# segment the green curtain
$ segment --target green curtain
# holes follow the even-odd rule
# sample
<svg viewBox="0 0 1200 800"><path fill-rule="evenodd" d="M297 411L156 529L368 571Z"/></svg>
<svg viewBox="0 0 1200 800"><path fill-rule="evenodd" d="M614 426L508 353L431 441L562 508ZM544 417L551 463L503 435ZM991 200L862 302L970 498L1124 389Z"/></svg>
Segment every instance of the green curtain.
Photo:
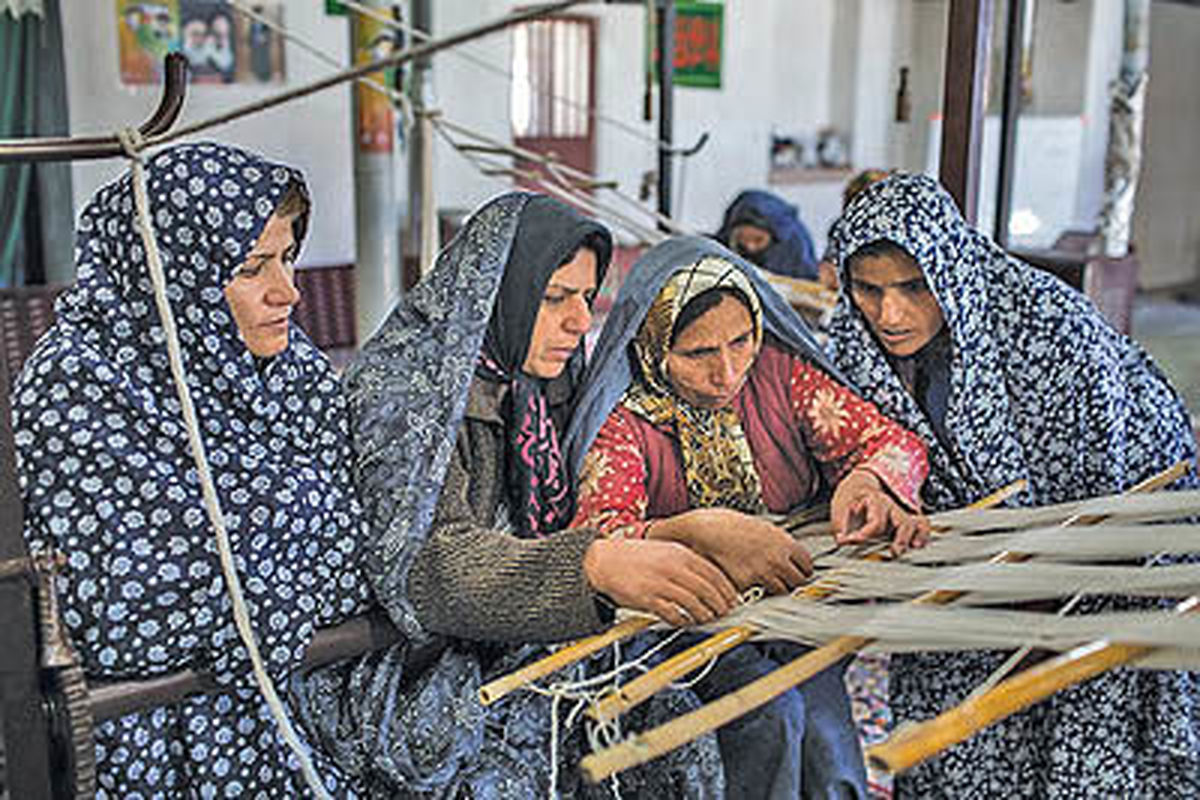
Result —
<svg viewBox="0 0 1200 800"><path fill-rule="evenodd" d="M8 13L0 12L0 139L14 139L35 135L35 128L40 20L35 14L24 14L17 18ZM0 166L0 286L11 286L24 283L30 259L37 259L40 232L36 219L36 199L34 195L34 165L30 163L8 163Z"/></svg>

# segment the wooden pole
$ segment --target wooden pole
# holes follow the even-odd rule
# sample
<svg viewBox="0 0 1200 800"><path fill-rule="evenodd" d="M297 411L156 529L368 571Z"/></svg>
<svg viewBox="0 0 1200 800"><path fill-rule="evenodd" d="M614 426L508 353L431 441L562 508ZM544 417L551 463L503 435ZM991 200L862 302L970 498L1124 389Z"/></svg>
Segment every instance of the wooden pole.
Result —
<svg viewBox="0 0 1200 800"><path fill-rule="evenodd" d="M483 705L490 705L515 690L531 682L554 672L647 628L656 621L653 617L637 616L624 620L604 633L581 640L523 668L484 685L478 692Z"/></svg>
<svg viewBox="0 0 1200 800"><path fill-rule="evenodd" d="M673 750L758 708L837 662L845 656L859 651L876 640L870 637L842 636L798 658L769 674L692 712L584 758L580 765L589 780L597 782L617 772L643 763ZM1181 462L1129 490L1126 494L1155 490L1172 482L1190 467L1190 462ZM925 593L911 602L918 604L944 605L968 593L960 591L939 590ZM989 563L1011 563L1027 559L1029 555L1005 551L992 558ZM1071 518L1062 525L1092 524L1097 519Z"/></svg>
<svg viewBox="0 0 1200 800"><path fill-rule="evenodd" d="M941 182L954 198L967 222L973 225L977 220L983 119L986 90L985 78L989 59L991 22L993 15L993 0L950 0L947 49L944 74L942 136L939 173Z"/></svg>
<svg viewBox="0 0 1200 800"><path fill-rule="evenodd" d="M1156 648L1116 643L1103 640L1085 645L1046 661L1004 681L986 693L972 698L931 720L902 726L887 740L870 748L866 756L872 764L885 771L901 772L919 764L969 737L978 731L1059 691L1150 654ZM1195 613L1200 607L1200 597L1190 597L1175 607L1175 614Z"/></svg>

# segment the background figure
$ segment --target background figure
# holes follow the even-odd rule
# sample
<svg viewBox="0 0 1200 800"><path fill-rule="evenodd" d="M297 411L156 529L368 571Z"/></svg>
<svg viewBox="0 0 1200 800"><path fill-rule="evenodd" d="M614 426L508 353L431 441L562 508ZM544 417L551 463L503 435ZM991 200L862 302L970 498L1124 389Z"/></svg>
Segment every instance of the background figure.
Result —
<svg viewBox="0 0 1200 800"><path fill-rule="evenodd" d="M818 280L824 286L834 291L839 287L836 246L839 217L831 223L827 233L826 247L818 266ZM846 210L852 201L867 187L893 174L892 170L869 168L861 171L851 178L845 185L842 196L842 212Z"/></svg>
<svg viewBox="0 0 1200 800"><path fill-rule="evenodd" d="M78 221L77 282L58 299L56 321L26 363L13 391L14 438L31 552L52 549L66 553L68 566L58 583L62 615L89 678L145 678L189 668L215 676L219 690L103 723L95 729L100 797L203 796L304 797L305 783L250 674L249 655L239 638L168 362L128 173L95 194ZM305 234L309 201L299 172L231 147L200 143L167 149L151 157L146 168L150 208L182 349L182 357L250 616L267 670L281 694L317 628L333 624L366 608L367 589L355 570L364 522L348 470L352 460L343 396L329 362L288 318L297 298L291 267ZM351 788L334 765L314 752L315 767L332 793L344 797Z"/></svg>
<svg viewBox="0 0 1200 800"><path fill-rule="evenodd" d="M776 195L762 190L747 190L738 195L726 210L722 223L714 238L758 266L770 272L790 277L813 280L817 278L816 254L810 233L799 217L799 209Z"/></svg>
<svg viewBox="0 0 1200 800"><path fill-rule="evenodd" d="M1120 492L1183 459L1195 464L1196 444L1180 397L1140 346L1114 330L1087 299L1055 278L1013 258L963 220L951 196L930 177L898 174L869 187L849 206L838 228L843 292L830 329L834 364L888 415L922 435L929 447L931 471L921 495L932 511L961 507L1021 478L1029 482L1019 504L1043 505ZM1186 672L1119 669L1059 693L981 732L895 780L900 797L1194 797L1200 795L1200 735L1195 674ZM901 653L892 657L891 698L897 722L931 717L962 701L1005 660L1006 652ZM1138 600L1090 596L1084 599L1077 612L1138 607ZM1195 487L1194 470L1174 486Z"/></svg>

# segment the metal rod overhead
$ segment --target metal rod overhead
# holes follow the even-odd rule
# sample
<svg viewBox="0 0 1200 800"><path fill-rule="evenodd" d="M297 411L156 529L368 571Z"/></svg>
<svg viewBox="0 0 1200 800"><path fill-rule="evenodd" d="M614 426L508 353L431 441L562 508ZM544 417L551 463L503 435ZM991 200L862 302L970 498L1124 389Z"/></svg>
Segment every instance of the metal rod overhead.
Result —
<svg viewBox="0 0 1200 800"><path fill-rule="evenodd" d="M1022 77L1025 18L1028 0L1008 0L1006 29L1003 95L1002 102L1000 148L997 176L997 188L992 238L1003 248L1008 248L1009 230L1015 175L1018 124L1022 98Z"/></svg>
<svg viewBox="0 0 1200 800"><path fill-rule="evenodd" d="M77 160L110 158L122 155L125 151L115 135L85 137L47 137L12 140L0 140L0 163L9 162ZM143 138L165 133L176 120L182 108L186 92L188 63L186 57L178 53L171 53L166 58L164 66L164 85L162 97L156 110L138 129Z"/></svg>

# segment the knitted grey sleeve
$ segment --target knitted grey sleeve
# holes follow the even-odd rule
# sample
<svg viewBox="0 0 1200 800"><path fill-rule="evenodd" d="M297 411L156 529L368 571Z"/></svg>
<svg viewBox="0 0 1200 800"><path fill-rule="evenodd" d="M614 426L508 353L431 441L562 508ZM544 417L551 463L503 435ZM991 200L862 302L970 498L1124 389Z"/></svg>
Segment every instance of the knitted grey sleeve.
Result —
<svg viewBox="0 0 1200 800"><path fill-rule="evenodd" d="M500 438L490 425L468 418L460 431L455 456L450 463L427 542L415 561L409 580L410 598L421 624L430 631L470 640L506 642L548 642L574 638L599 631L605 627L583 572L583 556L597 534L593 528L567 530L541 539L521 539L491 527L503 491Z"/></svg>

